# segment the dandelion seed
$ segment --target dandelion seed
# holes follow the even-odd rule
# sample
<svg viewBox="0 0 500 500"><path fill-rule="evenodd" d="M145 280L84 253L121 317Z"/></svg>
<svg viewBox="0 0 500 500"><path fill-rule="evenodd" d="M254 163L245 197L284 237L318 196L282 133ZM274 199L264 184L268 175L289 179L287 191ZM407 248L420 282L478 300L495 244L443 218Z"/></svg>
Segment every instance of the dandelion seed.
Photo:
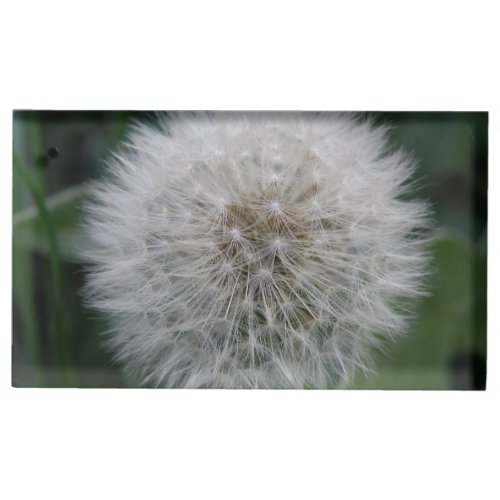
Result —
<svg viewBox="0 0 500 500"><path fill-rule="evenodd" d="M420 295L427 262L422 229L428 227L428 208L425 202L408 200L409 181L416 168L414 160L405 153L388 149L387 130L351 114L316 114L294 113L272 114L179 114L172 117L160 117L158 127L136 125L119 153L110 162L108 180L95 183L93 200L87 208L86 230L90 244L84 255L90 263L86 289L89 305L107 314L111 327L107 342L117 361L143 375L143 382L165 387L326 388L349 380L356 370L372 367L372 352L406 331L408 299Z"/></svg>

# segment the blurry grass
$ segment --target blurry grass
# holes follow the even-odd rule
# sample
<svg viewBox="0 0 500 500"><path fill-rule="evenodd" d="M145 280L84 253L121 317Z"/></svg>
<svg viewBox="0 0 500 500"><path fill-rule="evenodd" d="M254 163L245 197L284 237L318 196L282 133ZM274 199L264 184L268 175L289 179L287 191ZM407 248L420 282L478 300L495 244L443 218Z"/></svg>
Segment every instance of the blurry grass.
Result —
<svg viewBox="0 0 500 500"><path fill-rule="evenodd" d="M19 177L26 186L31 194L38 211L38 214L47 245L47 251L49 259L51 271L51 304L53 305L51 330L52 336L51 340L57 348L57 354L69 378L68 382L71 385L75 383L72 374L72 364L67 340L63 323L62 300L62 288L59 249L57 235L51 216L45 203L45 198L42 186L35 180L28 169L14 152L13 159L14 170ZM34 350L39 349L37 341Z"/></svg>
<svg viewBox="0 0 500 500"><path fill-rule="evenodd" d="M66 386L97 387L102 386L115 387L136 385L133 380L125 380L120 370L110 365L109 354L100 347L101 334L107 326L83 307L79 293L81 286L81 271L77 265L71 264L77 262L81 241L78 225L81 205L87 190L83 185L75 185L61 190L60 178L54 175L62 168L48 164L44 144L47 135L48 125L64 134L67 128L64 120L47 122L53 115L58 120L60 115L35 112L14 113L13 198L13 273L14 315L12 384L21 387L57 387ZM123 138L129 118L129 112L112 113L115 126L109 129L107 143L110 147ZM62 136L58 134L56 140L66 154L70 151ZM46 197L45 189L50 177L53 195ZM106 145L106 138L101 136L99 145ZM82 119L82 129L89 124Z"/></svg>
<svg viewBox="0 0 500 500"><path fill-rule="evenodd" d="M18 248L14 241L13 250L13 299L19 310L19 313L23 320L24 330L26 334L29 354L29 358L33 366L33 378L37 384L42 384L41 362L42 363L40 340L33 291L33 271L31 253L29 250ZM15 213L22 205L22 190L20 180L18 180L18 175L14 170L13 175L13 207ZM14 376L16 364L21 361L13 357L13 374ZM13 346L21 340L18 338L13 338ZM22 384L23 380L18 380L17 383ZM19 354L14 348L14 355Z"/></svg>
<svg viewBox="0 0 500 500"><path fill-rule="evenodd" d="M66 189L46 198L46 205L57 232L60 250L60 258L68 262L80 262L79 250L82 245L82 239L77 222L80 214L80 210L87 194L87 186L77 185ZM14 241L17 247L22 249L41 252L50 256L49 244L45 236L45 230L38 211L31 206L15 213L13 220Z"/></svg>

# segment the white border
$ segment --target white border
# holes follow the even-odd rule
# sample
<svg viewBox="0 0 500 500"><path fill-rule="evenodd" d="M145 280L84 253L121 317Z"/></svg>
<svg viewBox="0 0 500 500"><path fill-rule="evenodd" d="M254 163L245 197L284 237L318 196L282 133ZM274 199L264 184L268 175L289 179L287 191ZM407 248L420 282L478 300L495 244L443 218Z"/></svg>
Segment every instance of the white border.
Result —
<svg viewBox="0 0 500 500"><path fill-rule="evenodd" d="M4 2L0 16L1 73L0 172L3 242L1 246L2 318L0 381L1 456L5 462L0 489L2 498L199 498L454 498L500 498L495 461L500 445L498 426L499 367L498 266L500 251L498 228L498 140L500 136L497 67L498 26L491 2L376 2L264 1L238 3L233 1L133 2L67 2L46 0L42 2ZM11 109L212 109L485 110L490 112L489 235L488 388L487 392L277 392L66 390L15 390L10 388Z"/></svg>

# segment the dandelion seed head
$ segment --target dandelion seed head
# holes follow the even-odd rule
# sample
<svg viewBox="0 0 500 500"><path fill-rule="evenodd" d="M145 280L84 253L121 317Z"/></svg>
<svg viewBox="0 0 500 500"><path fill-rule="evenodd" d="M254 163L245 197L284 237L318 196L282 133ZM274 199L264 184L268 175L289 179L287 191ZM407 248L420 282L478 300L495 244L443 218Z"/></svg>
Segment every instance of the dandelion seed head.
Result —
<svg viewBox="0 0 500 500"><path fill-rule="evenodd" d="M406 152L388 149L387 130L351 114L316 114L294 113L272 114L181 114L160 117L157 126L137 124L122 148L108 164L108 179L94 183L93 200L87 208L86 231L90 245L85 254L89 267L86 293L91 306L107 314L111 328L106 341L119 363L142 374L144 382L165 387L326 388L350 379L356 370L371 368L373 350L405 332L408 317L400 302L421 294L427 259L423 249L428 218L427 204L407 197L416 163Z"/></svg>

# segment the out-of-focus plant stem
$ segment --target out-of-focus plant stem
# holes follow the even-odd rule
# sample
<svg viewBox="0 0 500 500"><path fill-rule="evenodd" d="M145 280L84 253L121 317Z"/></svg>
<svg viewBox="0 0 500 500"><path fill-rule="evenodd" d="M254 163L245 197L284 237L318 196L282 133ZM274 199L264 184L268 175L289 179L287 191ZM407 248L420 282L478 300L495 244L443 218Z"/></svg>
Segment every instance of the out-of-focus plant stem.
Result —
<svg viewBox="0 0 500 500"><path fill-rule="evenodd" d="M13 164L15 170L30 192L39 213L40 220L44 227L49 251L48 254L50 264L52 279L52 292L53 318L51 327L52 336L52 340L57 347L58 357L68 376L68 382L74 383L74 375L72 369L69 349L63 326L62 303L62 285L59 252L57 236L51 217L46 205L43 189L30 173L30 171L15 153L13 156Z"/></svg>

